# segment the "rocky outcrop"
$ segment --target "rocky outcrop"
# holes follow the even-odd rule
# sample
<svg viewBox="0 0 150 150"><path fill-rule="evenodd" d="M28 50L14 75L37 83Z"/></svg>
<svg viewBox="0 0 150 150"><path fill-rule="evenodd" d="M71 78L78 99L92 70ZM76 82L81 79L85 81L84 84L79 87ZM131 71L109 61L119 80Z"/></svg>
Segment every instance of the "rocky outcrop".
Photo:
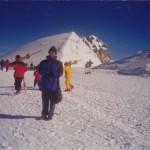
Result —
<svg viewBox="0 0 150 150"><path fill-rule="evenodd" d="M111 55L108 49L108 46L100 40L100 39L93 35L86 37L82 37L83 40L88 47L94 51L94 52L98 57L102 63L110 62L112 59Z"/></svg>

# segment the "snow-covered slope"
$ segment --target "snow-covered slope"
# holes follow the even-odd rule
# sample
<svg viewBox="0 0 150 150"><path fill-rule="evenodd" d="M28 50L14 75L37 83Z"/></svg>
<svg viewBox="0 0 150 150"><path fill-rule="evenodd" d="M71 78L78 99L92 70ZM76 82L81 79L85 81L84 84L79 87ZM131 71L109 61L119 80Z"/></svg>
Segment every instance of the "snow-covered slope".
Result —
<svg viewBox="0 0 150 150"><path fill-rule="evenodd" d="M42 38L40 39L25 45L0 58L6 59L10 59L8 60L13 61L15 57L15 55L19 55L24 56L28 53L33 53L37 51L41 50L40 52L35 55L34 55L29 59L25 60L25 62L29 64L30 64L32 61L34 65L38 65L39 64L41 60L45 59L48 54L48 51L50 47L54 45L58 50L58 59L62 61L63 63L66 61L73 61L75 60L80 61L73 67L84 67L85 63L91 59L94 64L92 65L95 66L96 66L102 63L101 62L97 55L93 52L93 50L88 47L84 42L81 37L80 37L74 32L69 32L71 33L66 33L48 37Z"/></svg>
<svg viewBox="0 0 150 150"><path fill-rule="evenodd" d="M83 70L75 67L72 81L74 88L72 92L63 92L63 101L56 106L54 117L52 121L38 121L34 119L41 115L41 93L37 88L33 88L33 83L34 77L32 71L28 71L25 76L28 88L27 92L23 91L19 96L12 95L15 91L14 86L13 71L3 72L0 69L0 150L150 150L150 94L149 90L150 84L150 78L143 78L135 76L124 76L101 70L95 70L89 75L85 75ZM64 80L64 76L60 80L62 91L65 89Z"/></svg>
<svg viewBox="0 0 150 150"><path fill-rule="evenodd" d="M96 67L94 68L99 69L110 69L114 70L119 73L121 74L132 75L143 75L150 76L150 49L142 52L137 53L137 54L118 61L116 61L112 63L103 64Z"/></svg>
<svg viewBox="0 0 150 150"><path fill-rule="evenodd" d="M84 67L85 63L91 59L95 67L97 63L98 64L100 64L101 63L99 59L95 53L89 48L75 32L71 32L69 36L67 41L64 44L60 51L61 53L61 59L63 62L71 60L71 61L74 60L80 61L76 64L78 65L73 65L75 66Z"/></svg>
<svg viewBox="0 0 150 150"><path fill-rule="evenodd" d="M15 56L18 55L24 56L28 53L33 53L40 50L42 51L40 52L35 55L34 55L29 59L25 60L25 62L29 63L33 62L35 65L39 64L40 61L44 59L45 59L48 54L48 51L51 46L55 45L58 50L61 48L65 40L66 40L70 33L64 33L66 34L61 34L47 37L39 39L23 46L13 51L8 54L7 54L3 57L1 58L8 59L11 61L14 61Z"/></svg>

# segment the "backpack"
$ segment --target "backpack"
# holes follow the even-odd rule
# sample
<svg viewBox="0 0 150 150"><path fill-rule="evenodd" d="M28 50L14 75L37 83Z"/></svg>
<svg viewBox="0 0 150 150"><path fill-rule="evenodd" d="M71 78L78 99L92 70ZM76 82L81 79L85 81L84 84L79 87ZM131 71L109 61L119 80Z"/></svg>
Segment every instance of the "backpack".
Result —
<svg viewBox="0 0 150 150"><path fill-rule="evenodd" d="M57 104L62 101L63 98L61 90L59 83L58 81L58 86L56 90L55 92L54 90L54 96L53 94L54 98L53 96L54 100L54 103Z"/></svg>

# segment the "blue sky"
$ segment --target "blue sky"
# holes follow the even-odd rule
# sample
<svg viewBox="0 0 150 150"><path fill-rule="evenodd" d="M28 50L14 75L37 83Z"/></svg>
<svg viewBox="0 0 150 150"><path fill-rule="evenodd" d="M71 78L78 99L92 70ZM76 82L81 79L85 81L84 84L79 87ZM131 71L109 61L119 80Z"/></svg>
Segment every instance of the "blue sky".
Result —
<svg viewBox="0 0 150 150"><path fill-rule="evenodd" d="M113 59L118 59L129 56L138 52L142 50L146 50L150 48L150 1L106 1L108 2L100 1L62 1L54 1L56 2L48 1L30 1L26 2L24 1L20 2L0 1L0 56L25 44L46 36L50 36L52 35L74 31L81 36L87 36L92 34L98 36L102 41L108 45L110 53L112 54Z"/></svg>

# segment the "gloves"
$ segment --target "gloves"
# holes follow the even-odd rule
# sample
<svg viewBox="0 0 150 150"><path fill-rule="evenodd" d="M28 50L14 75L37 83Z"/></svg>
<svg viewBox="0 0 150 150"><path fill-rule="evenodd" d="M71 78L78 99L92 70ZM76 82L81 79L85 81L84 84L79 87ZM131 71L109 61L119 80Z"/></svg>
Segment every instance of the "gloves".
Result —
<svg viewBox="0 0 150 150"><path fill-rule="evenodd" d="M45 72L46 76L48 77L52 77L53 75L53 73L51 72Z"/></svg>

